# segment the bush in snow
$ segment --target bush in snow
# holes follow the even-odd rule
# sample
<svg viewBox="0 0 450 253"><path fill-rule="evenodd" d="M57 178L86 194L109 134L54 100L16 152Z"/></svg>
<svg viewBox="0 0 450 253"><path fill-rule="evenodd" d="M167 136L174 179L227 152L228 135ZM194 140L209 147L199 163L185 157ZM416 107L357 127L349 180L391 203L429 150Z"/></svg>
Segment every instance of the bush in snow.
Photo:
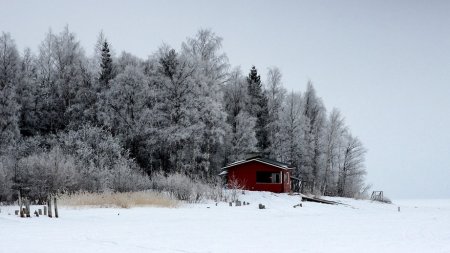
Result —
<svg viewBox="0 0 450 253"><path fill-rule="evenodd" d="M200 202L206 199L211 199L217 201L225 200L226 196L223 191L220 181L210 182L205 182L197 178L191 178L185 175L178 173L170 174L166 176L161 172L157 172L152 175L151 184L153 189L162 192L167 192L173 196L177 199L189 202L194 203Z"/></svg>

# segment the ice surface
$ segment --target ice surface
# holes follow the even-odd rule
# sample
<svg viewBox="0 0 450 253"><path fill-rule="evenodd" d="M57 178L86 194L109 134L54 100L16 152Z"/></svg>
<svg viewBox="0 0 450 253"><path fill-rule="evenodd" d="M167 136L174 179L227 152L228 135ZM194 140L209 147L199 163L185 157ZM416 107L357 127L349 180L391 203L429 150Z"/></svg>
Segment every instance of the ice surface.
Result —
<svg viewBox="0 0 450 253"><path fill-rule="evenodd" d="M231 207L226 203L208 203L188 205L173 209L149 207L125 209L105 208L72 209L66 208L60 209L60 219L50 219L46 217L22 219L13 215L14 207L1 207L0 220L0 252L138 252L347 252L450 252L450 200L412 200L396 201L392 205L340 198L330 198L349 205L328 205L316 203L303 202L303 207L292 208L299 203L299 197L265 192L246 192L238 197L243 201L250 202L249 206ZM263 210L258 209L258 203L264 204L267 208Z"/></svg>

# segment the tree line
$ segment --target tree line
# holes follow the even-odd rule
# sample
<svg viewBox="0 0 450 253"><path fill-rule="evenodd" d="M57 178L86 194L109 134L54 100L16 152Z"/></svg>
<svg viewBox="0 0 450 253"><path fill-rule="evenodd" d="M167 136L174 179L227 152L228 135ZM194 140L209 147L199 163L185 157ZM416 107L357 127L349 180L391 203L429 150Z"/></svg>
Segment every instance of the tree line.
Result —
<svg viewBox="0 0 450 253"><path fill-rule="evenodd" d="M327 110L310 81L304 92L288 92L283 88L281 71L275 67L268 69L266 80L262 81L255 65L244 75L239 67L232 68L222 48L222 39L210 30L200 30L195 36L187 38L178 50L164 44L145 60L124 51L117 56L112 52L110 43L101 32L92 56L87 56L75 34L66 27L59 33L47 32L36 53L27 48L20 54L10 34L2 33L0 37L0 201L11 200L17 197L17 191L29 192L37 200L51 193L66 191L134 191L148 188L153 174L178 174L208 180L215 178L225 164L244 158L247 153L258 152L266 157L291 164L295 167L294 176L311 185L311 190L322 195L353 196L364 191L364 156L366 151L359 139L352 135L338 109Z"/></svg>

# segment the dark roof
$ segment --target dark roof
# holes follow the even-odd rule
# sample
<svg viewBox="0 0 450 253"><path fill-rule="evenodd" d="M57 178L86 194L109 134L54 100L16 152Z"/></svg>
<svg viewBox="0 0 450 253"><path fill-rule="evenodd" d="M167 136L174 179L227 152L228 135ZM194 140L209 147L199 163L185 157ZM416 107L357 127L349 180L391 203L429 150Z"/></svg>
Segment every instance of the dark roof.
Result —
<svg viewBox="0 0 450 253"><path fill-rule="evenodd" d="M274 160L266 158L265 158L258 156L254 156L256 157L251 157L244 160L237 161L226 165L226 166L221 169L224 170L225 170L231 167L242 164L247 163L252 161L256 161L271 165L282 169L293 169L293 167L291 165Z"/></svg>

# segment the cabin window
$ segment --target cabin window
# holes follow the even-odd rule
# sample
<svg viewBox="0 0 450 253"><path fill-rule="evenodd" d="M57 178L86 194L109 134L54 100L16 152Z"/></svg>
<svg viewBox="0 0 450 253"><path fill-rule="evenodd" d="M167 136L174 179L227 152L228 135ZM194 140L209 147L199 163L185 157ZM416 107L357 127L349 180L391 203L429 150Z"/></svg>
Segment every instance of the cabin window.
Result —
<svg viewBox="0 0 450 253"><path fill-rule="evenodd" d="M281 175L280 173L266 172L257 171L256 174L256 183L281 183Z"/></svg>

